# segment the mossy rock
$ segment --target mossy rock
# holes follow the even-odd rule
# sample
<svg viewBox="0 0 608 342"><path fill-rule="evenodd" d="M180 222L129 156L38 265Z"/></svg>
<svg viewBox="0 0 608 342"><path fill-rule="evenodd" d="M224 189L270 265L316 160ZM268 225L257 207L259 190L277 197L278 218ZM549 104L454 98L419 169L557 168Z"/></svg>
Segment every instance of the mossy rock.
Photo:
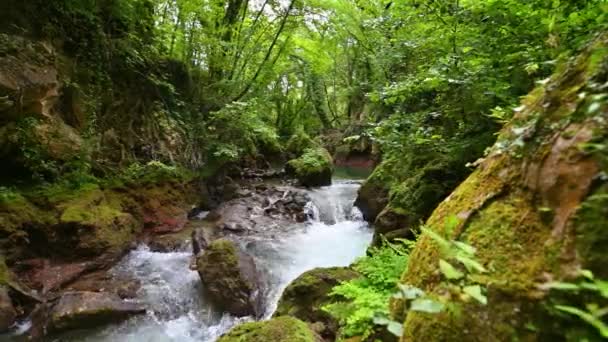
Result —
<svg viewBox="0 0 608 342"><path fill-rule="evenodd" d="M320 147L307 133L306 134L303 130L299 130L289 138L286 144L286 151L290 157L294 158L299 156L303 154L307 149Z"/></svg>
<svg viewBox="0 0 608 342"><path fill-rule="evenodd" d="M229 332L220 338L217 342L314 342L319 340L305 323L295 318L287 316L283 316L266 321L246 323L240 325L234 328Z"/></svg>
<svg viewBox="0 0 608 342"><path fill-rule="evenodd" d="M223 310L237 316L260 315L261 307L258 302L259 275L252 257L246 254L232 241L225 239L220 239L212 242L197 259L197 269L206 291L216 305Z"/></svg>
<svg viewBox="0 0 608 342"><path fill-rule="evenodd" d="M55 242L59 248L64 247L73 249L64 252L86 256L95 256L106 252L115 253L120 253L128 247L142 228L142 224L131 215L123 210L121 196L111 193L106 193L98 189L81 193L79 197L59 205L60 213L58 225L48 232L49 243Z"/></svg>
<svg viewBox="0 0 608 342"><path fill-rule="evenodd" d="M351 280L360 277L360 274L350 268L340 267L333 268L319 268L306 272L290 283L283 293L277 307L274 317L283 316L292 316L311 324L322 325L322 331L318 331L324 338L333 339L339 327L337 321L327 312L322 307L337 300L337 298L329 295L334 287L345 281Z"/></svg>
<svg viewBox="0 0 608 342"><path fill-rule="evenodd" d="M606 149L584 148L608 144L608 102L605 96L597 96L608 76L608 33L599 37L577 58L562 66L548 82L535 90L523 100L521 109L499 135L498 142L470 176L434 210L426 225L447 238L464 242L476 248L476 258L489 272L474 276L474 281L487 289L488 305L480 305L451 298L452 309L436 315L411 312L404 317L400 300L391 304L393 317L405 321L403 341L508 341L567 340L571 331L584 331L584 339L599 340L597 332L580 320L562 315L557 317L551 310L555 296L546 288L549 281L572 281L581 269L588 269L598 275L606 276L605 243L608 239L606 207L607 179L600 175L608 173ZM446 282L437 271L439 261L443 256L432 238L423 233L410 256L408 268L400 281L420 288L429 294L441 298L446 294ZM456 216L460 223L448 234L443 228L447 219Z"/></svg>
<svg viewBox="0 0 608 342"><path fill-rule="evenodd" d="M287 173L294 176L302 186L319 186L330 185L333 172L333 161L331 156L327 150L323 148L314 148L305 150L304 154L298 158L292 160L287 163L286 168Z"/></svg>

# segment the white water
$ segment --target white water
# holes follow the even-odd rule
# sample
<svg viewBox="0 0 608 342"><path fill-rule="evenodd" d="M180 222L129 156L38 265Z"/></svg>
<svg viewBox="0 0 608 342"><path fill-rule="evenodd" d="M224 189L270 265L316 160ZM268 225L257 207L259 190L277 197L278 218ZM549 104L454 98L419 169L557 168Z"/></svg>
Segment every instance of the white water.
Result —
<svg viewBox="0 0 608 342"><path fill-rule="evenodd" d="M222 314L214 310L203 297L198 273L190 270L191 251L171 253L155 253L142 246L128 255L113 271L118 274L126 273L140 280L143 285L138 294L138 299L149 304L148 314L117 325L106 327L97 331L82 332L62 337L56 341L81 341L108 342L112 341L139 342L165 342L214 341L233 326L250 318L237 318ZM266 319L272 315L282 292L289 283L305 271L318 267L347 266L364 253L372 237L372 232L352 206L359 184L340 180L334 185L310 191L314 206L309 206L316 215L312 221L305 224L294 224L289 233L271 238L253 237L240 241L249 253L253 255L259 268L264 270L269 289L267 294Z"/></svg>

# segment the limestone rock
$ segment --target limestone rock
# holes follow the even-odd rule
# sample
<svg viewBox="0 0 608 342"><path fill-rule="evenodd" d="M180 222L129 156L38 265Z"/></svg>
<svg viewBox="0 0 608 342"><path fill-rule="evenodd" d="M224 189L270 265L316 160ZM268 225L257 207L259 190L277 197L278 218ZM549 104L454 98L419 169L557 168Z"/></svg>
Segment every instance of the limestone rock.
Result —
<svg viewBox="0 0 608 342"><path fill-rule="evenodd" d="M320 340L310 329L305 323L295 318L287 316L283 316L266 321L246 323L240 325L234 328L229 332L220 338L217 342L314 342Z"/></svg>
<svg viewBox="0 0 608 342"><path fill-rule="evenodd" d="M288 174L294 176L301 185L309 187L312 186L321 186L330 185L333 172L333 161L331 156L326 149L318 147L319 148L314 148L306 149L303 155L288 162L285 169Z"/></svg>
<svg viewBox="0 0 608 342"><path fill-rule="evenodd" d="M608 276L606 251L608 218L608 181L606 177L608 156L606 148L589 151L584 146L606 146L608 134L608 103L603 86L606 82L608 73L608 33L598 37L580 56L559 67L553 76L524 98L512 121L502 129L497 142L471 175L435 209L425 226L450 239L456 239L475 248L477 261L488 268L488 272L475 280L487 290L487 305L458 301L459 313L447 312L435 315L409 312L404 319L401 303L396 300L392 306L393 317L405 320L403 341L494 341L517 340L535 341L582 340L601 340L595 330L580 320L553 315L548 309L555 300L562 300L551 295L547 283L558 281L574 281L581 268L592 271L596 277L604 279ZM408 270L401 278L404 283L421 288L434 297L446 294L445 282L436 270L442 254L430 236L422 234L410 256ZM456 216L459 222L447 234L444 228L447 220ZM565 301L565 305L582 305Z"/></svg>
<svg viewBox="0 0 608 342"><path fill-rule="evenodd" d="M335 338L338 327L338 322L328 313L322 309L325 305L329 304L337 298L329 296L333 287L344 281L352 280L360 276L356 271L348 268L338 267L332 268L319 268L306 272L290 283L283 293L274 316L293 316L305 322L319 326L319 332L324 338L332 340Z"/></svg>
<svg viewBox="0 0 608 342"><path fill-rule="evenodd" d="M258 304L258 297L260 280L258 271L252 257L242 251L232 242L226 239L221 239L213 241L204 252L197 257L197 269L206 291L217 306L230 313L237 316L259 315L261 310Z"/></svg>

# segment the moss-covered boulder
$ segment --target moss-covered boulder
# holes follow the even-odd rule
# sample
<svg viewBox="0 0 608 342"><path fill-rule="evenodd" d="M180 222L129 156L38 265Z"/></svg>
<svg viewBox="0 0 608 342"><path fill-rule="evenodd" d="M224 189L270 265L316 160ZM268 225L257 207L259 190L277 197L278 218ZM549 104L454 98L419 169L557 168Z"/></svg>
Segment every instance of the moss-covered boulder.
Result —
<svg viewBox="0 0 608 342"><path fill-rule="evenodd" d="M308 186L321 186L330 185L333 171L333 164L332 157L325 148L316 148L306 149L303 155L296 159L289 161L286 166L286 172L296 178L301 185Z"/></svg>
<svg viewBox="0 0 608 342"><path fill-rule="evenodd" d="M567 340L587 326L582 321L552 314L553 292L548 290L548 282L573 280L581 269L590 269L597 277L608 277L606 249L608 218L607 212L608 180L605 176L608 170L608 99L605 95L605 85L608 80L608 35L604 34L597 39L577 58L559 67L555 75L525 98L511 121L501 132L495 145L470 177L436 208L426 225L446 238L468 243L477 249L476 258L489 272L474 276L474 281L487 289L488 305L482 305L451 298L451 310L435 315L411 312L402 318L401 302L393 302L394 317L405 319L405 332L402 341L504 341ZM407 272L402 276L402 282L416 286L433 296L444 298L448 285L437 270L442 255L438 246L428 234L422 234L410 256ZM576 339L600 340L591 328ZM456 216L459 224L447 231L443 228L447 219Z"/></svg>
<svg viewBox="0 0 608 342"><path fill-rule="evenodd" d="M206 291L212 300L219 308L237 316L247 316L251 315L258 316L261 312L261 307L258 303L258 298L260 280L258 271L252 257L245 253L232 241L225 239L220 239L212 242L197 258L197 269Z"/></svg>
<svg viewBox="0 0 608 342"><path fill-rule="evenodd" d="M105 324L119 322L133 316L145 313L146 309L141 305L134 302L124 301L114 294L98 292L70 292L63 294L57 301L50 303L46 303L39 306L33 314L33 324L30 334L35 339L65 331L77 329L94 328Z"/></svg>
<svg viewBox="0 0 608 342"><path fill-rule="evenodd" d="M337 321L327 312L322 308L326 305L336 300L335 297L330 296L333 287L345 281L351 280L361 276L357 272L349 268L339 267L332 268L319 268L306 272L290 283L281 296L278 306L274 314L275 317L284 316L292 316L311 324L319 328L317 332L323 337L327 339L333 340L339 327Z"/></svg>
<svg viewBox="0 0 608 342"><path fill-rule="evenodd" d="M320 145L314 141L304 130L299 129L290 137L286 144L286 148L285 149L289 157L294 158L300 156L304 153L306 149L316 148Z"/></svg>
<svg viewBox="0 0 608 342"><path fill-rule="evenodd" d="M59 205L60 214L58 226L54 227L54 232L48 232L49 243L56 243L56 247L72 248L64 254L72 255L93 256L105 253L121 253L133 242L137 233L141 231L142 225L130 214L123 211L121 198L112 194L103 192L99 188L81 193L78 197Z"/></svg>
<svg viewBox="0 0 608 342"><path fill-rule="evenodd" d="M266 321L246 323L240 325L234 328L229 332L220 338L217 342L314 342L319 340L305 323L295 318L287 316L283 316Z"/></svg>

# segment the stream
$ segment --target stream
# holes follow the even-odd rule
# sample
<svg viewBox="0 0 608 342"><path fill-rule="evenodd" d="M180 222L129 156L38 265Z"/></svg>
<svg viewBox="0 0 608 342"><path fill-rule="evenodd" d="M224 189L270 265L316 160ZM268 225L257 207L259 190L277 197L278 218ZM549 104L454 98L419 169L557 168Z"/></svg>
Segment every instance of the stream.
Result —
<svg viewBox="0 0 608 342"><path fill-rule="evenodd" d="M111 270L117 275L127 274L140 280L142 285L137 300L148 303L148 311L146 315L135 317L121 324L109 326L93 331L77 332L58 338L53 341L76 341L105 342L115 341L134 342L213 341L239 323L254 320L250 317L238 318L216 311L204 297L198 273L189 269L192 256L191 249L168 253L153 252L145 246L139 246ZM372 238L372 231L353 204L360 183L347 180L336 180L333 185L307 191L313 201L307 206L312 218L308 222L290 224L290 227L280 227L274 236L248 236L239 238L239 243L255 258L258 268L264 270L268 287L264 317L269 318L275 310L279 299L285 287L303 272L319 267L347 266L364 253Z"/></svg>

